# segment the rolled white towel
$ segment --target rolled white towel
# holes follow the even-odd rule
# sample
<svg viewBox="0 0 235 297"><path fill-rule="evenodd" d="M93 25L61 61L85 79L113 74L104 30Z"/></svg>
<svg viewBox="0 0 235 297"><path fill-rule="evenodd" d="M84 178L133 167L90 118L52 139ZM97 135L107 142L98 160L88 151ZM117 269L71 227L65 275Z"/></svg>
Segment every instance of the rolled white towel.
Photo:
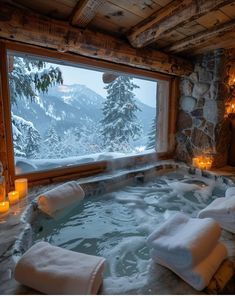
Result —
<svg viewBox="0 0 235 297"><path fill-rule="evenodd" d="M43 293L56 295L61 294L96 294L102 282L102 275L104 268L105 259L101 257L93 256L71 251L58 247L53 246L45 242L39 242L30 248L17 263L14 273L15 279L19 282L34 289Z"/></svg>
<svg viewBox="0 0 235 297"><path fill-rule="evenodd" d="M39 209L51 216L52 216L57 212L64 209L66 207L79 202L84 198L85 194L83 190L80 185L76 182L74 181L70 181L59 186L40 195L37 199L37 201Z"/></svg>
<svg viewBox="0 0 235 297"><path fill-rule="evenodd" d="M225 193L225 197L228 198L232 196L235 196L235 187L231 187L227 189Z"/></svg>
<svg viewBox="0 0 235 297"><path fill-rule="evenodd" d="M152 256L153 260L159 264L168 268L178 275L181 278L195 289L200 291L204 289L209 283L211 279L219 267L222 262L227 256L227 250L222 243L218 243L207 257L194 267L186 269L180 269L173 266L168 262L162 259L156 255L154 249L152 252Z"/></svg>
<svg viewBox="0 0 235 297"><path fill-rule="evenodd" d="M220 225L222 228L233 233L235 233L235 196L231 196L228 198L218 198L213 201L205 208L198 213L198 217L201 218L212 218L216 220Z"/></svg>
<svg viewBox="0 0 235 297"><path fill-rule="evenodd" d="M147 241L150 247L154 249L158 253L162 260L166 261L175 267L183 268L192 267L199 263L202 259L206 257L215 246L220 236L221 232L220 225L210 218L202 219L194 218L190 218L184 214L180 213L177 213L163 224L148 237Z"/></svg>

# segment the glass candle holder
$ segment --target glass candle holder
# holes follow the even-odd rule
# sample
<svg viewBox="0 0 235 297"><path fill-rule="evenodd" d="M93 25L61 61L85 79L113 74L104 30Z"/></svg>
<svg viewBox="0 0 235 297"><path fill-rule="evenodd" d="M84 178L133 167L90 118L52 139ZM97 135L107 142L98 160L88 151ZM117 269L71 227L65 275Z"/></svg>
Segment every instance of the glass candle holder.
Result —
<svg viewBox="0 0 235 297"><path fill-rule="evenodd" d="M8 193L8 200L10 204L11 205L15 204L19 202L19 192L17 191L12 191Z"/></svg>
<svg viewBox="0 0 235 297"><path fill-rule="evenodd" d="M2 201L4 202L0 202L0 213L2 214L3 213L7 213L9 210L9 202L7 201Z"/></svg>

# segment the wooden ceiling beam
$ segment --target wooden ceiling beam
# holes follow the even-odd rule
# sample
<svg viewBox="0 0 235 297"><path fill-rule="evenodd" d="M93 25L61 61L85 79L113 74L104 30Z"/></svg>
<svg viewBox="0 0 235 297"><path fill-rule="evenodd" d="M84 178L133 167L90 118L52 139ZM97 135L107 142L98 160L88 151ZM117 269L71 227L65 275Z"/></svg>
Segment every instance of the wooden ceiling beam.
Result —
<svg viewBox="0 0 235 297"><path fill-rule="evenodd" d="M168 47L164 48L167 52L176 53L187 51L193 48L199 47L213 39L221 36L227 33L232 31L235 32L235 20L231 20L231 21L219 25L210 29L208 29L188 37L175 43Z"/></svg>
<svg viewBox="0 0 235 297"><path fill-rule="evenodd" d="M104 0L79 0L73 11L71 19L71 24L75 26L80 26L78 27L84 28L90 23L95 16L98 8L99 7L106 1Z"/></svg>
<svg viewBox="0 0 235 297"><path fill-rule="evenodd" d="M187 23L191 22L208 13L212 11L217 10L226 5L235 2L232 0L184 0L180 1L174 0L167 5L142 22L133 27L131 31L127 37L132 46L136 48L140 48L157 41L157 39L164 37L164 35L169 33L171 31L183 26Z"/></svg>
<svg viewBox="0 0 235 297"><path fill-rule="evenodd" d="M182 58L179 58L172 55L166 54L156 50L142 49L134 49L126 41L101 33L92 31L87 29L85 30L76 28L63 21L57 21L47 17L40 15L29 10L23 10L7 4L1 4L0 21L0 37L7 39L57 50L60 51L66 51L88 57L131 66L133 67L166 73L179 76L187 75L192 72L193 68L192 63Z"/></svg>

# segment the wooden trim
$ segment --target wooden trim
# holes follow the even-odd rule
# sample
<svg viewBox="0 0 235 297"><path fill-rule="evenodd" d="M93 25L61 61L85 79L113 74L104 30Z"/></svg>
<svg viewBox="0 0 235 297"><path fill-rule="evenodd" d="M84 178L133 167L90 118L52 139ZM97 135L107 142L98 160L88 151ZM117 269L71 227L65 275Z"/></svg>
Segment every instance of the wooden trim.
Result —
<svg viewBox="0 0 235 297"><path fill-rule="evenodd" d="M70 52L87 57L108 61L113 63L127 65L143 69L161 72L163 73L182 76L183 75L188 75L193 71L193 66L191 62L185 59L164 53L157 50L149 49L134 49L128 42L123 39L113 37L109 35L88 29L84 30L76 28L63 21L57 21L25 9L20 9L5 3L1 4L0 25L0 37L7 39L57 50Z"/></svg>
<svg viewBox="0 0 235 297"><path fill-rule="evenodd" d="M106 2L103 0L79 0L77 3L76 7L74 8L71 23L73 25L78 26L82 28L85 28L92 20L95 16L98 8L103 4Z"/></svg>
<svg viewBox="0 0 235 297"><path fill-rule="evenodd" d="M46 59L51 58L53 62L69 65L82 65L88 67L92 67L100 70L103 69L115 70L115 72L123 72L137 76L168 82L170 87L170 83L173 78L170 76L139 69L134 69L128 66L112 64L107 62L99 61L66 53L59 53L52 50L43 49L38 47L19 44L7 41L8 42L2 43L5 53L1 58L2 60L6 61L6 49L13 53L28 54L33 56L42 57ZM65 180L71 178L78 178L94 174L103 173L110 168L110 162L106 161L101 161L88 164L84 164L65 168L56 168L51 170L40 172L34 172L27 174L21 174L16 177L26 177L32 185L44 183L48 183ZM12 134L10 110L10 104L7 75L7 69L5 61L5 66L4 71L6 79L4 81L4 94L5 101L4 107L6 118L5 116L5 121L7 136L8 158L9 174L11 177L11 186L13 186L15 176L14 159L14 155L12 141ZM126 164L134 165L135 162L146 157L149 160L163 159L166 157L171 157L171 151L163 153L142 154L137 156L120 158L112 160L111 163L116 165L116 169L122 168L123 164L128 165Z"/></svg>
<svg viewBox="0 0 235 297"><path fill-rule="evenodd" d="M14 154L12 142L12 136L11 115L10 100L8 82L7 56L6 45L0 41L0 61L1 83L1 95L3 107L3 125L4 131L0 131L0 135L2 132L4 140L3 143L5 146L4 150L6 158L3 159L4 166L6 179L7 183L7 192L11 187L12 189L15 174L14 161Z"/></svg>
<svg viewBox="0 0 235 297"><path fill-rule="evenodd" d="M179 79L176 77L175 77L171 79L170 85L169 104L168 126L168 151L170 154L174 152L175 150L175 138L177 127L176 129L177 117L178 104L179 92Z"/></svg>
<svg viewBox="0 0 235 297"><path fill-rule="evenodd" d="M115 73L126 73L134 75L140 77L147 77L151 79L155 79L164 80L170 81L171 77L170 75L161 73L154 71L137 68L126 65L117 64L110 62L95 59L69 53L63 53L53 50L31 45L29 45L17 42L4 40L6 41L2 41L6 46L7 50L20 53L21 55L27 54L31 56L41 57L45 57L45 59L51 59L51 62L60 63L64 64L72 66L80 66L86 68L90 68L102 71L107 70L115 71Z"/></svg>
<svg viewBox="0 0 235 297"><path fill-rule="evenodd" d="M157 107L157 150L161 152L163 152L167 151L169 143L168 142L168 133L169 129L168 125L169 109L170 81L166 82L167 81L159 81L157 89L158 98Z"/></svg>

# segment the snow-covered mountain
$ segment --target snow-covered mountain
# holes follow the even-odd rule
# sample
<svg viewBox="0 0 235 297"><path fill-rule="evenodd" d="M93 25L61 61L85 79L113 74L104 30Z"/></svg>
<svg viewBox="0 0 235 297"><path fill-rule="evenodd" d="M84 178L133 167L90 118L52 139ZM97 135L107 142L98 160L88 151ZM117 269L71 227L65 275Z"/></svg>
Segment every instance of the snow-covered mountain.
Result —
<svg viewBox="0 0 235 297"><path fill-rule="evenodd" d="M36 129L43 135L49 126L54 126L57 131L58 135L62 135L65 130L74 127L79 127L97 125L102 117L102 103L106 99L84 85L77 84L75 85L61 85L50 88L48 93L39 95L33 103L28 99L19 99L18 105L12 107L13 113L24 118L24 119L33 123ZM138 117L143 127L144 135L148 132L151 126L151 122L155 115L155 109L149 106L144 104L138 99L137 103L142 112L138 112Z"/></svg>

